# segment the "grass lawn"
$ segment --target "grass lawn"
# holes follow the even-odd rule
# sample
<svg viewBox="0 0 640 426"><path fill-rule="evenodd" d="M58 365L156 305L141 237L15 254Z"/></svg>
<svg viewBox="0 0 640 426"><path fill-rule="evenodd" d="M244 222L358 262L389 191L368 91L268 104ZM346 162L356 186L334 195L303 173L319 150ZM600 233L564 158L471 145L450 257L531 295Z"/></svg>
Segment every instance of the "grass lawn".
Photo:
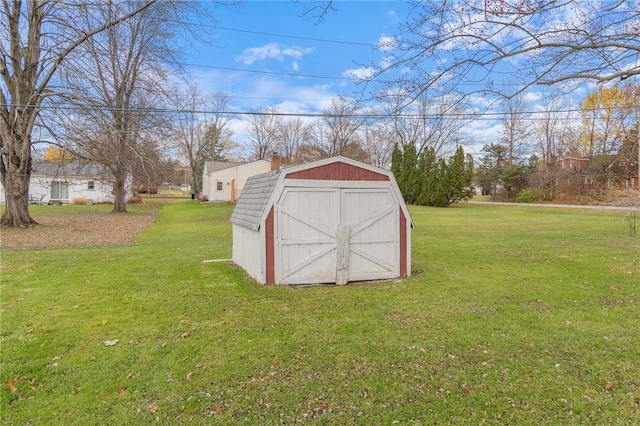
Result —
<svg viewBox="0 0 640 426"><path fill-rule="evenodd" d="M161 205L156 222L139 235L135 246L71 249L2 250L1 269L1 415L3 424L288 424L388 425L395 424L637 424L640 412L640 241L628 236L628 228L620 212L511 206L462 205L445 209L414 207L410 210L417 225L413 235L414 276L402 282L298 289L257 285L230 263L202 263L206 260L231 257L230 205L185 202Z"/></svg>

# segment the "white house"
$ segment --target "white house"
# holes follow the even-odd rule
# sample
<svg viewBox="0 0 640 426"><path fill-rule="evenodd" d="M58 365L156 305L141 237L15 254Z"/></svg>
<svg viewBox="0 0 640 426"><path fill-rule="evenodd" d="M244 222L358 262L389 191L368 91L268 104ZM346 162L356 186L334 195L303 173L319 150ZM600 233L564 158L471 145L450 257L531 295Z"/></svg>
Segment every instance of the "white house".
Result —
<svg viewBox="0 0 640 426"><path fill-rule="evenodd" d="M348 282L399 278L411 275L411 230L413 223L393 175L390 171L342 157L336 157L280 169L254 176L249 179L231 216L233 235L232 260L259 282L265 284L300 284L333 283L342 285Z"/></svg>
<svg viewBox="0 0 640 426"><path fill-rule="evenodd" d="M33 168L29 188L29 202L34 203L72 203L78 200L84 199L86 203L110 203L114 202L113 187L109 173L99 164L73 161L75 162L35 162ZM0 202L5 203L4 188L0 186ZM127 200L132 195L129 188L126 195ZM131 188L131 179L128 179L126 187Z"/></svg>
<svg viewBox="0 0 640 426"><path fill-rule="evenodd" d="M203 194L209 201L220 201L235 202L239 197L243 189L248 178L254 175L269 171L272 167L272 162L265 160L258 160L251 162L231 162L209 161L205 163L203 175Z"/></svg>

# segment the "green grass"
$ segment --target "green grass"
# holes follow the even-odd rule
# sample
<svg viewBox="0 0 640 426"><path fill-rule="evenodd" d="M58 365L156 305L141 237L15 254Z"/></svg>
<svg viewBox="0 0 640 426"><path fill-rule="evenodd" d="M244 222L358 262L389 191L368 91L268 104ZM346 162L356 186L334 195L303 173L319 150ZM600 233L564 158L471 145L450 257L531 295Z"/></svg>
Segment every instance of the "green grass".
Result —
<svg viewBox="0 0 640 426"><path fill-rule="evenodd" d="M634 424L640 416L640 243L631 237L620 213L507 206L464 205L446 209L415 207L410 210L417 225L413 235L414 276L402 282L298 289L257 285L230 263L201 263L205 260L231 257L230 206L179 203L162 206L155 224L140 235L136 246L103 249L6 251L2 253L1 335L2 339L2 422L8 424L309 424ZM105 341L118 339L116 346L105 346Z"/></svg>

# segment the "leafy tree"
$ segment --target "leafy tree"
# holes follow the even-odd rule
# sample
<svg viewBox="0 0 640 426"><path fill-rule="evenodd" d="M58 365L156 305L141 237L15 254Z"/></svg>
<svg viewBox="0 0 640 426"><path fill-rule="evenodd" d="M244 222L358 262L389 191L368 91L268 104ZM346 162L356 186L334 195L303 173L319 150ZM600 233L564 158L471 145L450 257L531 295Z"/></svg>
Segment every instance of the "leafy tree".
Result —
<svg viewBox="0 0 640 426"><path fill-rule="evenodd" d="M615 155L620 151L622 143L635 128L636 109L640 101L640 85L631 82L626 84L609 87L602 87L587 96L582 105L582 135L581 140L584 147L584 152L587 156L602 155Z"/></svg>
<svg viewBox="0 0 640 426"><path fill-rule="evenodd" d="M463 147L459 147L453 157L450 158L448 162L441 158L437 163L436 173L430 173L429 177L431 181L426 185L433 190L422 196L427 200L425 204L438 207L447 207L456 202L464 201L470 199L473 194L473 186L472 188L474 169L473 162L473 158L469 155L465 158Z"/></svg>
<svg viewBox="0 0 640 426"><path fill-rule="evenodd" d="M478 168L476 180L478 184L482 187L483 194L489 194L493 196L497 196L500 185L503 172L507 164L507 148L499 144L484 145L481 150L483 154L480 160L480 165Z"/></svg>
<svg viewBox="0 0 640 426"><path fill-rule="evenodd" d="M435 149L431 148L427 148L420 156L419 161L419 174L421 183L420 188L420 192L417 202L421 205L433 205L432 196L436 193L436 189L438 181L439 164L436 156Z"/></svg>
<svg viewBox="0 0 640 426"><path fill-rule="evenodd" d="M448 162L443 158L437 159L434 148L425 149L418 158L415 152L415 145L406 145L403 153L396 145L392 158L392 170L397 177L397 181L406 203L413 204L446 207L456 202L467 200L473 195L472 185L473 181L473 158L469 155L465 158L463 148L459 147L454 156L450 158Z"/></svg>
<svg viewBox="0 0 640 426"><path fill-rule="evenodd" d="M44 155L44 160L50 162L56 162L54 163L69 161L73 160L75 158L72 153L67 150L54 146L50 146Z"/></svg>
<svg viewBox="0 0 640 426"><path fill-rule="evenodd" d="M506 200L513 201L520 192L528 187L528 179L532 169L528 164L517 164L506 167L502 172L500 179L502 184L503 196Z"/></svg>

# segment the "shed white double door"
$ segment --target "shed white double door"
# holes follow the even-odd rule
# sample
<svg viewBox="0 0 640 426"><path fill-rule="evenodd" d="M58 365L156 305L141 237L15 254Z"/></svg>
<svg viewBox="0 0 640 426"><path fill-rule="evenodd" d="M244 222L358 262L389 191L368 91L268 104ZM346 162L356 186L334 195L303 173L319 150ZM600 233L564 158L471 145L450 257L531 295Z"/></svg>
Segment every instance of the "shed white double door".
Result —
<svg viewBox="0 0 640 426"><path fill-rule="evenodd" d="M277 283L290 284L335 283L342 284L351 281L391 278L399 276L399 205L387 183L378 183L376 188L285 188L275 210L275 271Z"/></svg>

